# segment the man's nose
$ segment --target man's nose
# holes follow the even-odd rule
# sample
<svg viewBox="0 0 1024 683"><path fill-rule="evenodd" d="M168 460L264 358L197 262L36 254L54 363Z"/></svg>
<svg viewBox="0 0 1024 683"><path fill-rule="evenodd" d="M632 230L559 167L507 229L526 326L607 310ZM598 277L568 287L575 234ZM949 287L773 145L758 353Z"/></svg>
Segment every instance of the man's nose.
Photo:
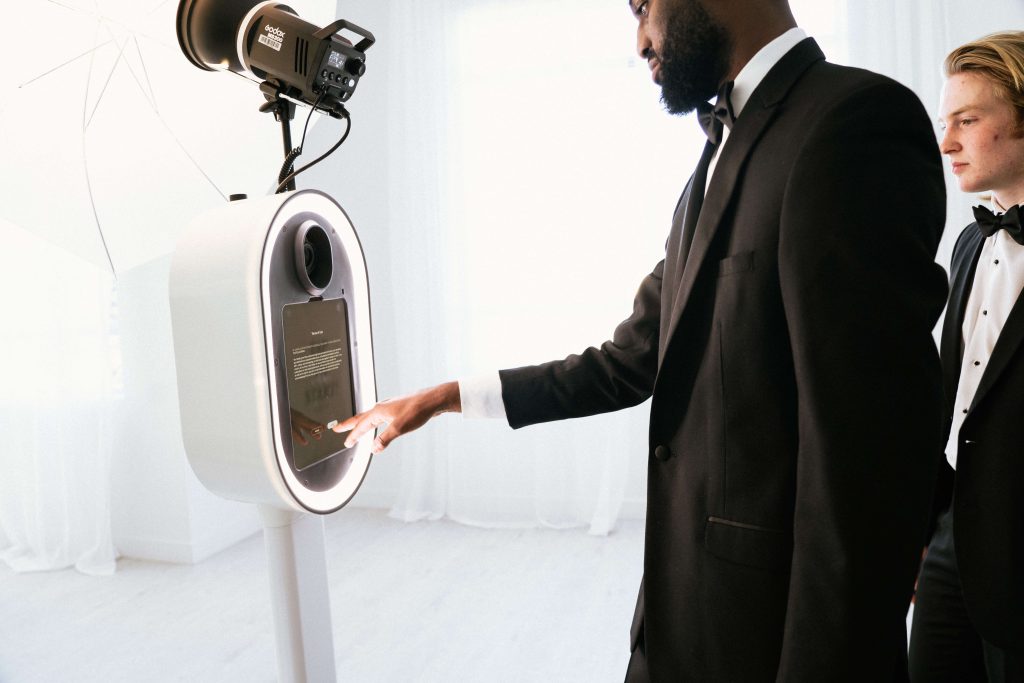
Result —
<svg viewBox="0 0 1024 683"><path fill-rule="evenodd" d="M947 155L958 150L959 148L959 144L956 139L951 127L944 129L940 142L940 152Z"/></svg>
<svg viewBox="0 0 1024 683"><path fill-rule="evenodd" d="M637 52L643 59L648 60L653 56L653 46L642 25L637 28Z"/></svg>

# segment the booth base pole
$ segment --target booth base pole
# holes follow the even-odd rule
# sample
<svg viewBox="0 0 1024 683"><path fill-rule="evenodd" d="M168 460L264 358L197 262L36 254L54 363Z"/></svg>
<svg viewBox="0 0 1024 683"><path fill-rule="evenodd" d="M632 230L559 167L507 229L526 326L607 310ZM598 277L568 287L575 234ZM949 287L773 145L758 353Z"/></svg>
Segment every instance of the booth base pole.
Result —
<svg viewBox="0 0 1024 683"><path fill-rule="evenodd" d="M276 639L279 683L335 683L336 677L325 552L324 523L322 517L290 511L264 505L257 505L264 529Z"/></svg>

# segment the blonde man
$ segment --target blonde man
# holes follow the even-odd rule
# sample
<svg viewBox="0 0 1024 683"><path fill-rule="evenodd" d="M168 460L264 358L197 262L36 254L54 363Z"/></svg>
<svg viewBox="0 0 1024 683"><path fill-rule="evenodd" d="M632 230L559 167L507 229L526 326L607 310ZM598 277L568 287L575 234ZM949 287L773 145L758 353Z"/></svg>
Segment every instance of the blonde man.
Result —
<svg viewBox="0 0 1024 683"><path fill-rule="evenodd" d="M921 570L911 641L911 676L913 681L1024 681L1024 411L1024 236L1021 231L1020 204L1024 203L1024 32L1005 32L988 36L954 50L945 60L946 82L941 100L942 151L948 158L963 192L991 192L993 209L975 207L976 221L965 228L954 247L951 270L951 290L942 339L949 439L944 453L949 464L940 480L935 510L943 511Z"/></svg>

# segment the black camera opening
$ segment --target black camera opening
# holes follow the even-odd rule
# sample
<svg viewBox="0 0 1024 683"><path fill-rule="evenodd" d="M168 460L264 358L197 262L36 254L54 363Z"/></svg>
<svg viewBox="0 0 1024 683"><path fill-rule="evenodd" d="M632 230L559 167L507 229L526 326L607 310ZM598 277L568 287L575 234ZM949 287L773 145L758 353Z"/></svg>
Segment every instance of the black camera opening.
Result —
<svg viewBox="0 0 1024 683"><path fill-rule="evenodd" d="M300 226L296 234L295 243L295 266L299 280L305 290L313 296L321 296L330 284L333 274L333 251L330 236L324 228L312 221L307 221Z"/></svg>

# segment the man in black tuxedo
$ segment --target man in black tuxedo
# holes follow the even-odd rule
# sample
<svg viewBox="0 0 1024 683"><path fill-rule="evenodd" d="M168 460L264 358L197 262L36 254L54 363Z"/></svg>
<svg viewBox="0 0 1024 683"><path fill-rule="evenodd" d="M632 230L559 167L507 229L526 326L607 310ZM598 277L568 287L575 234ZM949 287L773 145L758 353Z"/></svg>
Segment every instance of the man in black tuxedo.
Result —
<svg viewBox="0 0 1024 683"><path fill-rule="evenodd" d="M1019 204L1024 203L1024 31L991 35L953 50L945 62L946 79L941 106L942 152L948 155L962 191L989 192L998 214L984 207L975 208L977 221L965 227L954 248L951 272L951 292L942 334L941 351L946 385L948 442L934 509L943 511L920 573L911 641L911 677L916 682L1024 682L1024 416L1021 411L1024 394L1024 247Z"/></svg>
<svg viewBox="0 0 1024 683"><path fill-rule="evenodd" d="M638 52L647 60L670 113L699 110L710 141L676 208L663 259L640 285L631 315L605 344L559 361L501 372L490 391L513 427L616 410L651 399L645 574L634 619L628 681L894 681L907 677L905 619L926 529L942 437L941 374L931 331L945 302L945 276L934 260L944 221L944 185L934 135L923 106L909 90L874 73L827 64L816 43L797 28L786 0L631 0L638 24ZM377 436L376 450L446 409L465 411L480 402L476 383L448 384L385 403L340 425L352 442L373 427L391 423Z"/></svg>

